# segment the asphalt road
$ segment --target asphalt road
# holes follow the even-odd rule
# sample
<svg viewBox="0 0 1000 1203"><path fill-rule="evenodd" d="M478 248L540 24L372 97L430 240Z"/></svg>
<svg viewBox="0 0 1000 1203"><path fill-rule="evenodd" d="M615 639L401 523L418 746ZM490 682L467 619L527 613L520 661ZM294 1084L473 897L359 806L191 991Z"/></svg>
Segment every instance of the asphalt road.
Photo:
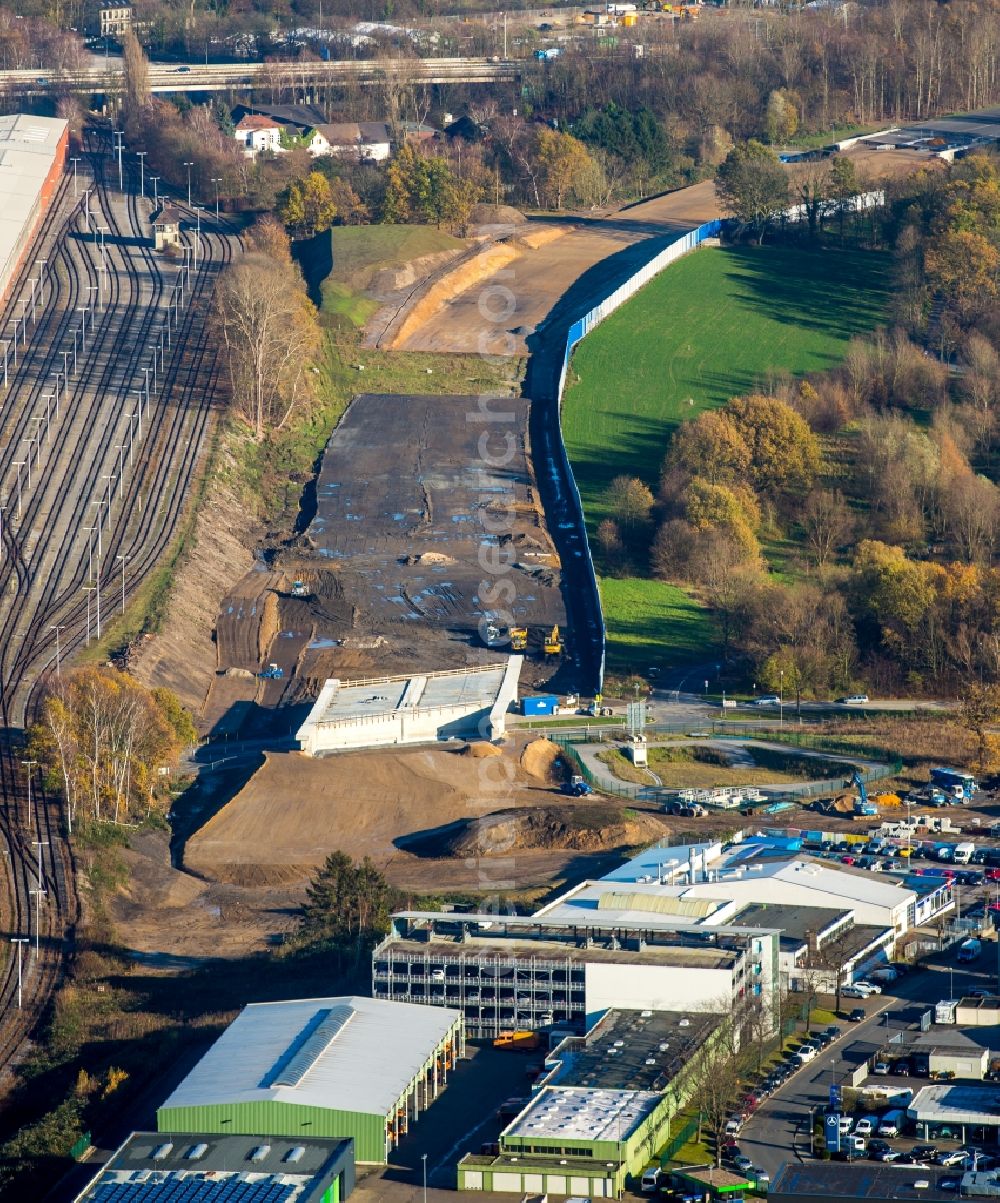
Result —
<svg viewBox="0 0 1000 1203"><path fill-rule="evenodd" d="M761 1106L744 1128L739 1138L740 1150L773 1177L786 1161L808 1158L811 1109L826 1107L831 1083L843 1083L852 1065L842 1058L842 1049L860 1042L880 1046L902 1028L917 1021L921 1012L940 1000L959 996L977 987L996 987L999 976L988 945L976 966L957 968L953 953L946 953L925 968L908 974L892 985L893 994L883 993L866 1001L843 998L845 1011L862 1006L868 1013L868 1019L860 1024L837 1021L843 1032L841 1038L800 1070ZM965 1034L976 1040L979 1034L993 1033L993 1029L965 1029ZM913 1080L916 1088L925 1081L919 1078Z"/></svg>

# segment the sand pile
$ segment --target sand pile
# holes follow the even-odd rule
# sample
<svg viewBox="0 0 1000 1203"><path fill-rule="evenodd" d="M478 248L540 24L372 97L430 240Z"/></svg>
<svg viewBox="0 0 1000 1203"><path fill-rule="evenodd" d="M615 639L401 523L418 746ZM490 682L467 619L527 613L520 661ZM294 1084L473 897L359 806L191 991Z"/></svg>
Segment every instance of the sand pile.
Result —
<svg viewBox="0 0 1000 1203"><path fill-rule="evenodd" d="M502 856L514 851L539 850L605 851L643 843L662 834L662 827L653 816L640 815L628 820L622 807L607 803L579 803L537 807L530 810L505 810L476 819L450 825L446 832L430 832L407 841L407 849L418 854L460 858Z"/></svg>
<svg viewBox="0 0 1000 1203"><path fill-rule="evenodd" d="M551 784L557 784L563 777L561 767L562 750L557 744L543 737L533 741L526 745L520 757L520 766L524 772L536 780Z"/></svg>
<svg viewBox="0 0 1000 1203"><path fill-rule="evenodd" d="M458 754L475 759L484 759L501 756L503 752L501 748L492 744L483 742L465 744L461 749L458 750Z"/></svg>

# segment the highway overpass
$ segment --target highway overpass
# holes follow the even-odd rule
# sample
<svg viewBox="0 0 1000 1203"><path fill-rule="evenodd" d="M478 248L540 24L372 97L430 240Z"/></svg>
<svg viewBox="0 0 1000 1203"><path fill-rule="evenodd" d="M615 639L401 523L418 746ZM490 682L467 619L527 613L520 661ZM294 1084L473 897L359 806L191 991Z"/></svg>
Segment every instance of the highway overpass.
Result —
<svg viewBox="0 0 1000 1203"><path fill-rule="evenodd" d="M511 82L519 79L527 59L467 58L405 58L298 63L280 62L234 64L149 64L150 89L155 93L218 91L277 86L307 86L311 84L335 84L349 81L364 84L382 83L388 78L431 84ZM121 64L112 62L75 71L0 70L0 84L6 92L24 95L71 91L101 94L121 92L124 81Z"/></svg>

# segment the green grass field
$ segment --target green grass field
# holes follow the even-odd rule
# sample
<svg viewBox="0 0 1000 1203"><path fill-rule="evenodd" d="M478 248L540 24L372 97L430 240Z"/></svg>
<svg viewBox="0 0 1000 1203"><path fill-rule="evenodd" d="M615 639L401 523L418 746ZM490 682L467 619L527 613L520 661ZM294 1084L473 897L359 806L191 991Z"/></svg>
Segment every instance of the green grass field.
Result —
<svg viewBox="0 0 1000 1203"><path fill-rule="evenodd" d="M842 356L851 337L871 330L883 316L888 294L888 258L868 252L812 252L780 248L703 249L668 268L585 339L575 353L563 413L564 436L592 528L603 516L600 497L613 477L622 473L641 476L654 490L672 429L681 421L764 384L769 372L804 373L831 368Z"/></svg>
<svg viewBox="0 0 1000 1203"><path fill-rule="evenodd" d="M322 298L321 313L357 327L362 326L378 309L378 302L364 294L380 271L404 266L414 259L444 251L459 250L466 245L463 240L430 226L373 225L369 226L338 226L330 231L332 242L332 270L319 286Z"/></svg>
<svg viewBox="0 0 1000 1203"><path fill-rule="evenodd" d="M638 672L644 674L650 666L671 667L704 659L716 642L716 630L709 613L681 588L661 581L633 578L605 578L598 580L607 631L607 667L610 672Z"/></svg>
<svg viewBox="0 0 1000 1203"><path fill-rule="evenodd" d="M843 356L850 338L873 330L885 314L889 285L887 257L874 253L742 247L701 250L671 266L587 337L575 352L563 412L563 431L591 532L606 514L602 498L612 478L622 473L641 477L656 491L660 469L673 430L680 422L766 383L771 372L795 375L832 368ZM715 633L710 618L696 601L674 586L643 579L603 580L600 585L608 634L608 668L614 671L690 662L710 655Z"/></svg>

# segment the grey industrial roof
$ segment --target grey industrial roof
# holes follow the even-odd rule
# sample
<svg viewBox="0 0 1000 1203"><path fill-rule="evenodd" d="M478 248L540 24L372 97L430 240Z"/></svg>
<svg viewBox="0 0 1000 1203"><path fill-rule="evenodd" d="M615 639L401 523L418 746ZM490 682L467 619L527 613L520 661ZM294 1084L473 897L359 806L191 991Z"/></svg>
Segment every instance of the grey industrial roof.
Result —
<svg viewBox="0 0 1000 1203"><path fill-rule="evenodd" d="M941 1178L954 1175L954 1171L938 1171L934 1169L899 1167L894 1165L868 1162L858 1163L803 1163L787 1162L772 1181L768 1197L798 1198L820 1197L829 1200L851 1199L886 1200L902 1200L954 1198L955 1191L944 1191L937 1186ZM927 1184L919 1187L915 1183Z"/></svg>
<svg viewBox="0 0 1000 1203"><path fill-rule="evenodd" d="M546 1087L533 1097L526 1107L502 1135L504 1139L513 1137L546 1142L560 1139L593 1141L606 1140L625 1141L662 1101L658 1093L635 1090L610 1090L575 1087L560 1089Z"/></svg>
<svg viewBox="0 0 1000 1203"><path fill-rule="evenodd" d="M404 675L351 682L334 678L326 682L303 727L314 725L356 721L360 717L389 713L402 709L428 709L434 707L476 705L489 708L498 696L508 666L507 661L479 667L410 676ZM520 657L511 657L516 661L520 664Z"/></svg>
<svg viewBox="0 0 1000 1203"><path fill-rule="evenodd" d="M679 1073L722 1021L720 1016L669 1011L636 1011L613 1009L585 1037L565 1039L549 1056L560 1060L560 1068L545 1082L558 1086L577 1086L607 1090L636 1090L662 1092Z"/></svg>
<svg viewBox="0 0 1000 1203"><path fill-rule="evenodd" d="M67 128L66 120L21 114L0 117L0 286L6 286L9 272L18 258L25 227L33 215L42 186L55 160L60 140Z"/></svg>
<svg viewBox="0 0 1000 1203"><path fill-rule="evenodd" d="M851 913L848 909L829 908L779 903L753 902L744 906L730 918L730 922L744 926L760 926L780 929L784 935L800 942L805 941L810 932L820 934Z"/></svg>
<svg viewBox="0 0 1000 1203"><path fill-rule="evenodd" d="M977 1125L1000 1127L1000 1089L992 1085L974 1085L959 1083L928 1086L920 1090L912 1100L907 1109L909 1115L921 1122Z"/></svg>
<svg viewBox="0 0 1000 1203"><path fill-rule="evenodd" d="M461 942L447 941L437 938L430 942L417 939L391 939L377 951L383 956L387 945L395 952L436 959L455 958L489 958L494 956L506 959L577 962L581 964L594 963L658 964L709 969L724 969L732 967L737 956L734 952L713 946L702 947L678 943L662 944L648 943L640 949L635 947L609 948L594 944L587 946L579 945L569 936L565 939L536 939L526 932L522 935L491 937L487 934L471 936Z"/></svg>
<svg viewBox="0 0 1000 1203"><path fill-rule="evenodd" d="M433 1052L461 1018L459 1011L352 996L248 1005L165 1102L164 1109L220 1104L270 1101L370 1114L386 1115Z"/></svg>
<svg viewBox="0 0 1000 1203"><path fill-rule="evenodd" d="M311 1196L313 1180L353 1157L352 1140L297 1139L209 1134L185 1134L178 1138L164 1133L133 1132L77 1199L79 1203L161 1203L173 1189L186 1188L185 1203L221 1203L239 1187L245 1190L243 1197L248 1203L297 1203ZM202 1182L194 1175L211 1175Z"/></svg>

